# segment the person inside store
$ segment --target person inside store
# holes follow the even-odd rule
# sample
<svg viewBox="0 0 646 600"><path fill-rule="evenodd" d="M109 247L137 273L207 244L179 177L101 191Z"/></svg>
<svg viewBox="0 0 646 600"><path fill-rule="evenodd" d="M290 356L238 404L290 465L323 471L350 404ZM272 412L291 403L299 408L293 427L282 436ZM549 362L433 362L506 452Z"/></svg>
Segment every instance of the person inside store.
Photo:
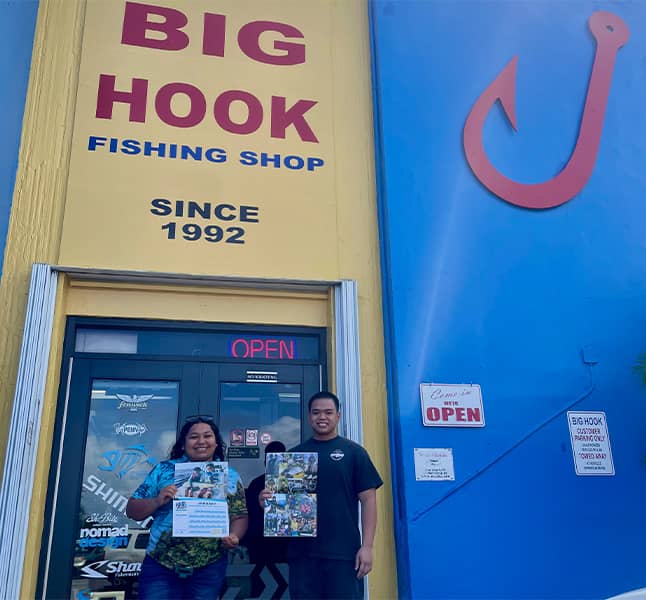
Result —
<svg viewBox="0 0 646 600"><path fill-rule="evenodd" d="M230 523L228 536L221 538L203 537L172 537L172 500L178 491L174 477L175 464L188 462L224 461L226 449L219 430L212 417L207 415L197 415L186 420L170 453L170 458L157 464L128 500L126 511L127 516L136 520L142 520L152 515L154 519L150 532L150 539L139 577L139 598L144 600L217 599L225 581L228 551L238 546L247 529L248 518L243 484L237 472L228 467L226 496Z"/></svg>
<svg viewBox="0 0 646 600"><path fill-rule="evenodd" d="M260 574L266 566L278 585L274 593L276 597L280 597L280 593L287 588L287 583L275 563L286 563L287 540L283 538L264 537L264 511L258 502L258 496L265 486L265 474L263 473L251 481L246 491L247 506L249 513L249 526L242 543L248 548L250 561L255 566L250 574L251 582L251 592L250 597L254 598L260 596L265 586ZM267 455L271 453L285 452L286 448L281 441L272 441L265 448L265 465L267 461Z"/></svg>
<svg viewBox="0 0 646 600"><path fill-rule="evenodd" d="M288 540L289 593L292 600L359 599L363 599L363 579L372 569L377 517L376 491L383 483L366 450L358 444L338 435L338 426L340 419L340 402L336 395L325 390L312 396L308 403L308 418L314 436L289 451L294 452L318 452L317 492L317 536L292 539ZM264 506L264 500L271 497L271 492L264 488L258 496L259 503ZM361 505L361 534L359 530L358 505Z"/></svg>

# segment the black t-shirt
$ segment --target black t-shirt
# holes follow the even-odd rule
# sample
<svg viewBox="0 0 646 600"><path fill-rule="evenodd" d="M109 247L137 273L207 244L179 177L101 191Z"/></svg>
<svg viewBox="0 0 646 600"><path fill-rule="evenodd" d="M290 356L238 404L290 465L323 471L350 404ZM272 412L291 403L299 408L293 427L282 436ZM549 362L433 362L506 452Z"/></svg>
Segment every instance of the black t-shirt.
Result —
<svg viewBox="0 0 646 600"><path fill-rule="evenodd" d="M321 441L312 438L290 450L292 452L318 452L317 495L317 537L291 539L288 550L288 558L308 557L353 560L361 544L359 531L358 494L370 488L379 488L383 483L366 450L359 445L345 438L339 436L331 440Z"/></svg>

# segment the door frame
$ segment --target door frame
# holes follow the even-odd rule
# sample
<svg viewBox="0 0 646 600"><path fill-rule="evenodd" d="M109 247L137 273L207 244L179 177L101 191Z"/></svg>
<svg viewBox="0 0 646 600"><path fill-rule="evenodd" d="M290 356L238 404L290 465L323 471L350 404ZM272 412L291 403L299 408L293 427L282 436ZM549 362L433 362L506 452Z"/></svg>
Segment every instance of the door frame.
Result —
<svg viewBox="0 0 646 600"><path fill-rule="evenodd" d="M247 369L274 368L288 377L294 377L302 383L303 405L299 413L301 424L306 425L305 402L308 396L320 389L320 365L274 361L261 363L245 361L235 362L184 356L156 356L128 354L122 355L74 352L74 345L78 326L96 325L95 319L70 317L65 345L71 353L64 356L63 364L70 364L69 385L61 391L59 402L70 406L64 412L59 409L57 427L62 437L54 442L60 448L57 466L51 469L45 511L45 526L39 564L39 591L42 586L44 596L57 598L68 597L70 581L73 577L72 556L76 534L84 472L83 467L91 406L90 393L94 380L168 380L178 382L178 405L173 428L176 434L187 415L205 413L203 402L212 390L218 395L219 383L231 380L245 384ZM216 416L218 423L222 405L218 402L214 410L205 411ZM307 427L302 427L300 436L310 436Z"/></svg>
<svg viewBox="0 0 646 600"><path fill-rule="evenodd" d="M177 380L182 393L190 398L194 397L199 385L198 367L185 361L162 361L146 359L129 360L123 356L99 358L93 355L80 357L70 356L63 362L69 365L67 384L61 391L61 402L65 402L65 409L57 414L57 429L61 438L55 438L55 447L58 446L58 463L51 469L45 506L45 524L39 564L39 585L51 596L53 587L53 598L61 597L60 592L66 589L71 578L59 569L62 560L72 572L72 554L74 546L76 523L79 512L90 407L90 400L71 407L75 412L74 418L69 418L70 399L80 397L89 398L93 380L110 378L137 380L142 379ZM74 457L83 457L83 461L76 458L79 469L63 468L63 464ZM52 546L55 532L60 546L60 552ZM50 571L56 574L56 580L49 587ZM65 507L59 511L58 505Z"/></svg>
<svg viewBox="0 0 646 600"><path fill-rule="evenodd" d="M33 265L27 301L25 324L8 438L2 485L0 489L0 526L4 534L0 538L0 579L6 582L5 590L8 597L16 597L20 595L34 481L41 420L54 322L54 313L57 306L57 294L65 278L142 285L205 286L261 289L278 292L299 292L326 291L332 294L334 301L334 330L335 352L334 387L345 403L341 425L341 434L361 444L363 439L359 340L357 283L353 280L333 280L329 281L272 279L214 276L193 276L180 274L92 269L59 266L37 263ZM64 299L60 297L57 308L64 306ZM15 502L16 494L20 494L21 502Z"/></svg>

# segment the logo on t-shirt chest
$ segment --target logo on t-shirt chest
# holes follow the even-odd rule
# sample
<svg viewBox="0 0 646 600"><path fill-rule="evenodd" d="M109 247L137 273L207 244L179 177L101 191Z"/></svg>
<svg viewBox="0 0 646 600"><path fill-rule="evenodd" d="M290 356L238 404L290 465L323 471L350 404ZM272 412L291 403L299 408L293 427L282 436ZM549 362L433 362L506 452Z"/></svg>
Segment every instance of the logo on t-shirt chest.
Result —
<svg viewBox="0 0 646 600"><path fill-rule="evenodd" d="M345 456L343 451L339 449L335 449L329 455L332 460L337 462L342 460Z"/></svg>

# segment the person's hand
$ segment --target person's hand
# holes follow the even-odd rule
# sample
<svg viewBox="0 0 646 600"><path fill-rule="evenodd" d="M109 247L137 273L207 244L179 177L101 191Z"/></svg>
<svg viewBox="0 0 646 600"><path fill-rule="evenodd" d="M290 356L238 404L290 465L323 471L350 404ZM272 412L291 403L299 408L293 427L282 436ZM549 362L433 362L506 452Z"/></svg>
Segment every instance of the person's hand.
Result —
<svg viewBox="0 0 646 600"><path fill-rule="evenodd" d="M264 501L267 499L271 498L273 494L268 488L264 488L259 494L258 499L259 504L261 508L264 508Z"/></svg>
<svg viewBox="0 0 646 600"><path fill-rule="evenodd" d="M238 546L240 542L239 537L235 534L230 534L230 535L222 538L222 542L225 548L232 549Z"/></svg>
<svg viewBox="0 0 646 600"><path fill-rule="evenodd" d="M357 571L357 578L362 579L366 575L372 570L372 549L362 546L358 551L355 558L355 571Z"/></svg>
<svg viewBox="0 0 646 600"><path fill-rule="evenodd" d="M178 491L177 486L173 485L168 485L161 489L157 497L157 501L160 507L170 502L174 498Z"/></svg>

